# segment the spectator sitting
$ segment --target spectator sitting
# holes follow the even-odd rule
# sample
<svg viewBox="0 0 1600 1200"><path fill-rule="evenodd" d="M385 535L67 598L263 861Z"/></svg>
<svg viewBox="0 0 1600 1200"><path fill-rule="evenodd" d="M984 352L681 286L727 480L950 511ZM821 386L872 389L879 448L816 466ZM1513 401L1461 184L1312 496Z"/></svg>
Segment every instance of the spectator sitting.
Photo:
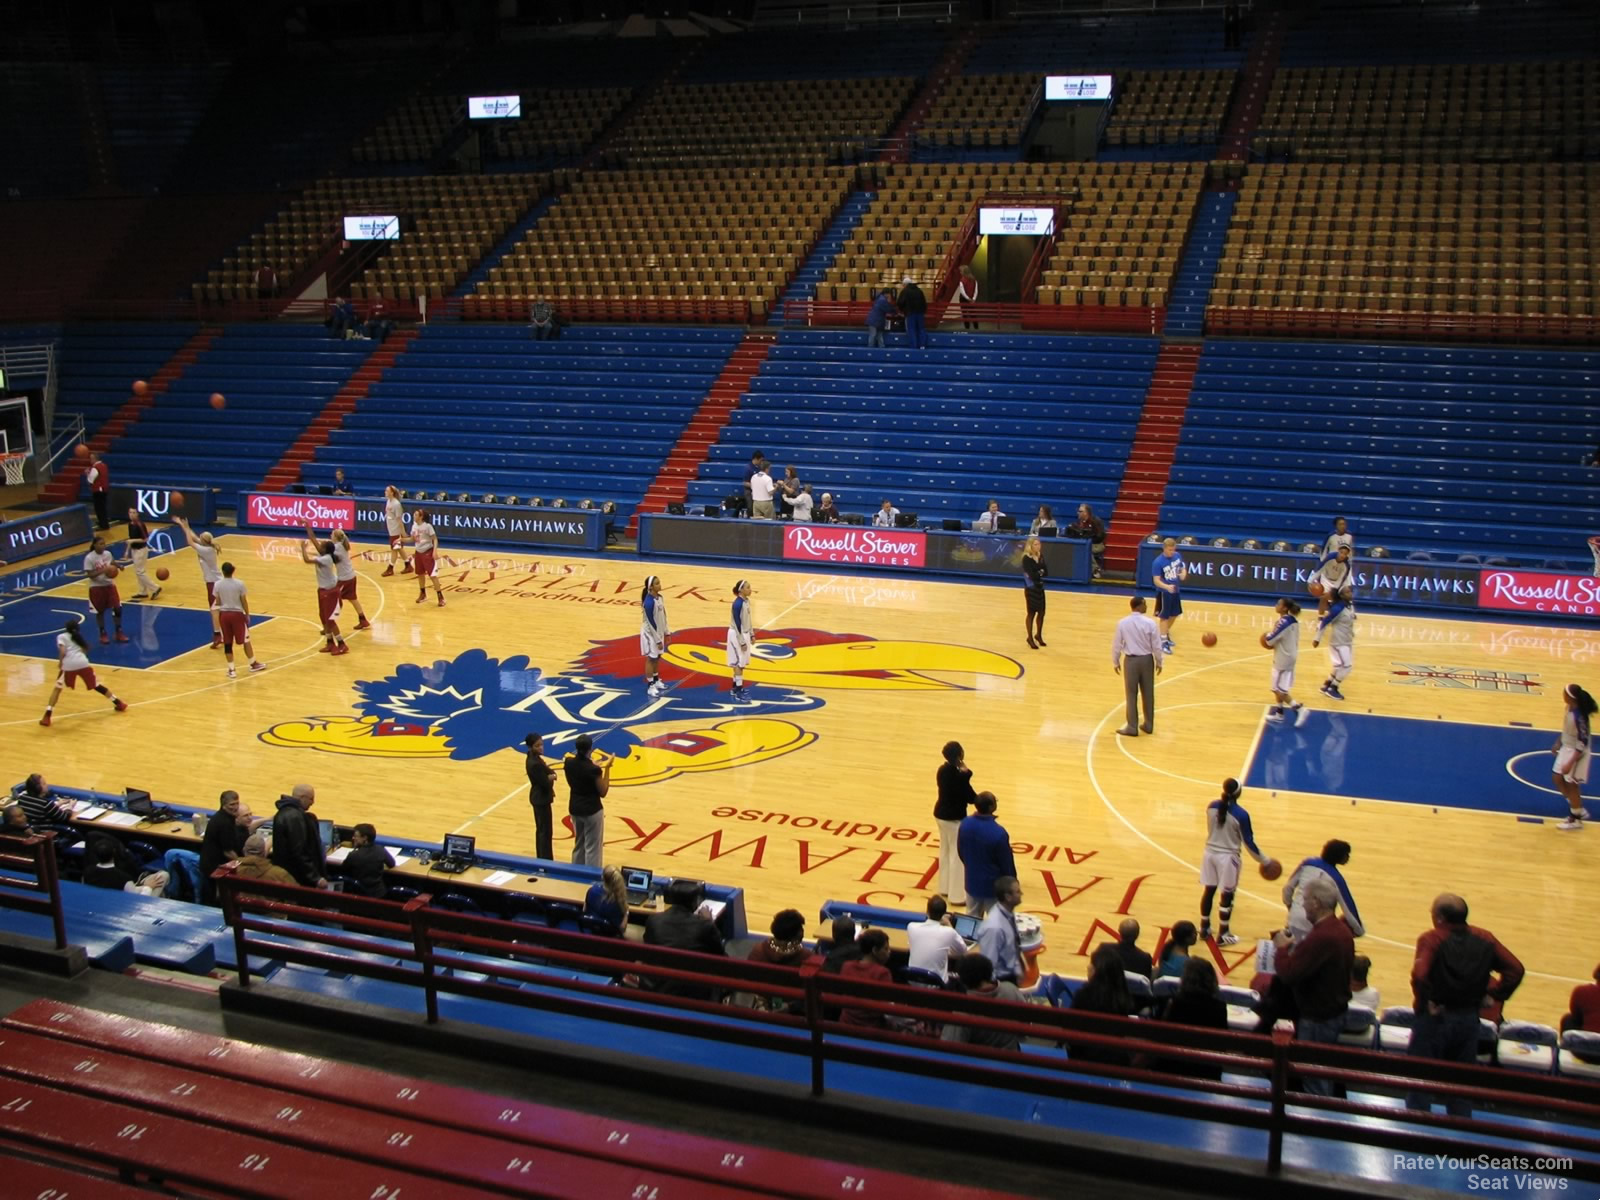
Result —
<svg viewBox="0 0 1600 1200"><path fill-rule="evenodd" d="M1367 956L1358 954L1352 959L1351 978L1351 1003L1366 1006L1376 1012L1380 1007L1380 993L1376 987L1369 984L1369 974L1372 960Z"/></svg>
<svg viewBox="0 0 1600 1200"><path fill-rule="evenodd" d="M1562 1018L1560 1027L1563 1032L1570 1029L1600 1031L1600 966L1596 966L1593 976L1594 982L1573 988L1569 1002L1569 1012Z"/></svg>
<svg viewBox="0 0 1600 1200"><path fill-rule="evenodd" d="M602 868L600 879L588 888L583 905L585 914L605 922L614 936L620 937L625 936L628 920L629 908L626 885L621 870L612 864Z"/></svg>
<svg viewBox="0 0 1600 1200"><path fill-rule="evenodd" d="M999 528L998 524L999 518L1007 515L1002 512L998 501L992 499L988 504L986 511L979 516L973 523L973 530L977 532L990 533L998 532Z"/></svg>
<svg viewBox="0 0 1600 1200"><path fill-rule="evenodd" d="M874 527L887 528L894 528L900 511L894 507L889 499L884 499L881 503L880 509L875 513L872 523Z"/></svg>
<svg viewBox="0 0 1600 1200"><path fill-rule="evenodd" d="M819 523L838 523L841 515L835 505L834 499L831 493L823 493L820 504L816 511L815 520Z"/></svg>
<svg viewBox="0 0 1600 1200"><path fill-rule="evenodd" d="M826 953L821 970L828 973L840 973L844 964L861 956L861 948L857 941L857 926L851 917L835 917L831 925L831 944Z"/></svg>
<svg viewBox="0 0 1600 1200"><path fill-rule="evenodd" d="M813 518L814 501L810 484L803 484L798 492L790 502L790 511L791 519L796 522L811 522Z"/></svg>
<svg viewBox="0 0 1600 1200"><path fill-rule="evenodd" d="M646 923L644 940L646 944L725 957L726 947L704 903L703 884L687 879L675 879L667 888L665 896L668 906L664 911L650 915ZM648 981L647 986L661 994L711 1001L717 999L717 990L712 986L689 982L663 979Z"/></svg>
<svg viewBox="0 0 1600 1200"><path fill-rule="evenodd" d="M798 967L812 961L821 962L821 956L804 944L805 928L804 916L797 910L785 909L774 915L770 926L771 938L753 946L748 956L749 961L773 965Z"/></svg>
<svg viewBox="0 0 1600 1200"><path fill-rule="evenodd" d="M1121 959L1113 945L1101 945L1090 958L1089 978L1072 997L1072 1011L1098 1013L1124 1017L1132 1016L1136 1005L1128 987ZM1092 1046L1074 1043L1069 1045L1069 1056L1073 1061L1127 1066L1130 1061L1129 1053L1119 1047Z"/></svg>
<svg viewBox="0 0 1600 1200"><path fill-rule="evenodd" d="M535 340L548 340L558 336L556 331L554 306L546 299L540 298L533 303L530 314L530 328Z"/></svg>
<svg viewBox="0 0 1600 1200"><path fill-rule="evenodd" d="M889 936L882 930L870 929L855 939L859 952L855 958L843 964L839 973L842 978L864 983L891 984L895 982L887 965L890 954ZM843 1008L839 1018L846 1025L883 1028L889 1025L887 1015L874 1010Z"/></svg>
<svg viewBox="0 0 1600 1200"><path fill-rule="evenodd" d="M932 972L944 980L948 980L950 964L966 953L966 942L952 926L947 915L947 903L943 897L934 894L927 903L927 920L909 924L907 930L910 946L908 967Z"/></svg>
<svg viewBox="0 0 1600 1200"><path fill-rule="evenodd" d="M1185 920L1177 923L1172 927L1167 941L1161 950L1156 974L1158 978L1166 976L1181 977L1191 949L1198 941L1198 932L1193 923Z"/></svg>
<svg viewBox="0 0 1600 1200"><path fill-rule="evenodd" d="M1153 972L1153 964L1151 955L1136 945L1141 932L1141 927L1138 921L1130 917L1123 920L1119 925L1119 941L1113 944L1124 966L1124 970L1150 978Z"/></svg>
<svg viewBox="0 0 1600 1200"><path fill-rule="evenodd" d="M1030 533L1037 536L1042 529L1057 530L1058 526L1053 514L1052 506L1046 505L1041 505L1036 516L1030 526Z"/></svg>
<svg viewBox="0 0 1600 1200"><path fill-rule="evenodd" d="M277 275L274 268L269 264L263 263L256 272L257 297L261 300L270 300L276 296L278 284Z"/></svg>
<svg viewBox="0 0 1600 1200"><path fill-rule="evenodd" d="M269 840L265 834L258 832L250 835L244 843L242 856L237 863L235 874L241 878L293 885L297 882L289 872L271 862L269 858L270 846Z"/></svg>
<svg viewBox="0 0 1600 1200"><path fill-rule="evenodd" d="M968 995L1022 1003L1024 999L1015 985L1008 982L996 982L993 976L993 964L981 953L968 953L953 961L953 971ZM1014 1033L947 1022L942 1029L941 1040L1014 1051L1020 1049L1020 1036Z"/></svg>
<svg viewBox="0 0 1600 1200"><path fill-rule="evenodd" d="M69 827L72 814L70 808L61 804L56 798L42 775L37 773L29 775L13 799L25 811L29 825L37 829L52 826Z"/></svg>
<svg viewBox="0 0 1600 1200"><path fill-rule="evenodd" d="M84 870L83 882L89 886L138 893L154 897L162 895L170 878L166 871L144 871L115 839L103 835L91 839L88 849L92 864Z"/></svg>
<svg viewBox="0 0 1600 1200"><path fill-rule="evenodd" d="M375 299L370 303L365 329L365 336L381 343L394 331L394 321L387 316L386 303L381 299Z"/></svg>
<svg viewBox="0 0 1600 1200"><path fill-rule="evenodd" d="M1211 963L1203 959L1191 957L1186 960L1178 989L1161 1018L1169 1023L1221 1030L1229 1029L1227 1005L1220 997L1217 975ZM1153 1062L1152 1069L1198 1078L1221 1080L1222 1067L1190 1060L1165 1059Z"/></svg>
<svg viewBox="0 0 1600 1200"><path fill-rule="evenodd" d="M352 849L344 860L343 869L350 882L349 889L370 898L386 898L387 892L384 871L395 869L395 863L389 852L376 844L376 828L367 822L354 826L352 833Z"/></svg>
<svg viewBox="0 0 1600 1200"><path fill-rule="evenodd" d="M341 496L354 496L353 484L349 481L343 468L336 468L335 477L332 484L333 494Z"/></svg>
<svg viewBox="0 0 1600 1200"><path fill-rule="evenodd" d="M1098 577L1103 570L1106 538L1106 524L1095 515L1088 504L1079 504L1075 521L1066 528L1066 536L1076 538L1087 538L1091 543L1091 551L1094 563L1093 574Z"/></svg>
<svg viewBox="0 0 1600 1200"><path fill-rule="evenodd" d="M871 301L865 322L868 332L867 346L881 348L885 345L884 334L890 319L896 312L892 296L888 289L883 289L872 294Z"/></svg>
<svg viewBox="0 0 1600 1200"><path fill-rule="evenodd" d="M20 803L14 803L6 807L4 814L3 833L9 836L18 837L26 837L33 836L35 832L31 826L26 812Z"/></svg>

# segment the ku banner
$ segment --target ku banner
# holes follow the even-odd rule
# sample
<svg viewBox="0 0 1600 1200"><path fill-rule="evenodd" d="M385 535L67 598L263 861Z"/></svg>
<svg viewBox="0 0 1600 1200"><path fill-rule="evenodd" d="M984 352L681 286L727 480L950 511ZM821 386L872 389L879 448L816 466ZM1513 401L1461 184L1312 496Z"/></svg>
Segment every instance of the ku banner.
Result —
<svg viewBox="0 0 1600 1200"><path fill-rule="evenodd" d="M123 485L113 482L110 491L110 509L114 520L133 508L149 523L170 521L174 515L180 515L194 524L203 526L213 524L216 518L216 493L201 484L176 486L133 484ZM182 496L183 502L176 506L171 499L175 493Z"/></svg>
<svg viewBox="0 0 1600 1200"><path fill-rule="evenodd" d="M416 510L425 509L442 542L564 548L600 551L605 543L605 515L597 510L567 509L541 509L501 505L413 500L404 503L404 517L408 530ZM241 493L236 517L241 527L303 530L308 523L318 530L340 528L353 535L381 540L388 537L383 499L261 493Z"/></svg>

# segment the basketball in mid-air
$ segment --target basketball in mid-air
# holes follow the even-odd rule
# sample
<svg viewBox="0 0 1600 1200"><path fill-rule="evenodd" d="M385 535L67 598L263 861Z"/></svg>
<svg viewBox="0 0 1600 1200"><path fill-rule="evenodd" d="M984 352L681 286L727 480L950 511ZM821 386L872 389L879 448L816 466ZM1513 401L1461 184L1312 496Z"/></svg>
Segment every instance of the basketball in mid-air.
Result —
<svg viewBox="0 0 1600 1200"><path fill-rule="evenodd" d="M87 444L80 442L75 447L73 452L75 456L81 459L87 459L91 457L91 451Z"/></svg>
<svg viewBox="0 0 1600 1200"><path fill-rule="evenodd" d="M155 575L156 579L163 582L169 579L170 575L170 571L164 567L156 568Z"/></svg>
<svg viewBox="0 0 1600 1200"><path fill-rule="evenodd" d="M1259 865L1260 876L1267 881L1275 881L1283 875L1283 866L1278 860L1269 858Z"/></svg>
<svg viewBox="0 0 1600 1200"><path fill-rule="evenodd" d="M137 395L143 396L149 392L149 385L147 381L141 379L133 382L132 387L132 391Z"/></svg>
<svg viewBox="0 0 1600 1200"><path fill-rule="evenodd" d="M215 392L211 394L209 402L212 408L219 411L225 408L226 404L225 396L219 392Z"/></svg>
<svg viewBox="0 0 1600 1200"><path fill-rule="evenodd" d="M1311 595L1319 598L1324 595L1326 590L1324 585L1320 582L1313 581L1309 586L1308 590Z"/></svg>
<svg viewBox="0 0 1600 1200"><path fill-rule="evenodd" d="M1219 640L1215 633L1208 631L1203 633L1201 638L1202 644L1208 647L1215 646Z"/></svg>
<svg viewBox="0 0 1600 1200"><path fill-rule="evenodd" d="M182 492L178 491L172 491L169 497L170 507L177 509L182 509L185 505L185 498Z"/></svg>

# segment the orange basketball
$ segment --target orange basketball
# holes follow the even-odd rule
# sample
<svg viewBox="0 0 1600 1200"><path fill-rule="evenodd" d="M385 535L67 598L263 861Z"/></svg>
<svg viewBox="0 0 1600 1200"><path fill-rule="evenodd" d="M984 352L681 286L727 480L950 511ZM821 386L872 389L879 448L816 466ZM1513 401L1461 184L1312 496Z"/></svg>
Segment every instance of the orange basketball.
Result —
<svg viewBox="0 0 1600 1200"><path fill-rule="evenodd" d="M165 581L169 579L170 575L170 571L164 567L159 567L155 572L155 576L158 581Z"/></svg>
<svg viewBox="0 0 1600 1200"><path fill-rule="evenodd" d="M133 382L132 387L132 391L137 395L143 396L147 394L149 390L149 384L144 380L140 379Z"/></svg>
<svg viewBox="0 0 1600 1200"><path fill-rule="evenodd" d="M102 573L102 577L108 580L116 578L120 572L119 568L114 565L105 568Z"/></svg>
<svg viewBox="0 0 1600 1200"><path fill-rule="evenodd" d="M178 491L172 491L169 498L171 507L179 509L183 508L185 504L185 499L184 494Z"/></svg>
<svg viewBox="0 0 1600 1200"><path fill-rule="evenodd" d="M1311 595L1315 597L1322 597L1325 593L1325 586L1320 582L1314 581L1309 586L1308 590Z"/></svg>
<svg viewBox="0 0 1600 1200"><path fill-rule="evenodd" d="M1207 631L1202 635L1201 640L1203 644L1208 647L1216 646L1218 639L1217 634Z"/></svg>
<svg viewBox="0 0 1600 1200"><path fill-rule="evenodd" d="M91 457L91 451L87 444L79 442L74 449L74 455L81 459L87 459Z"/></svg>
<svg viewBox="0 0 1600 1200"><path fill-rule="evenodd" d="M219 411L225 408L226 402L225 396L219 392L211 394L209 402L212 408Z"/></svg>
<svg viewBox="0 0 1600 1200"><path fill-rule="evenodd" d="M1262 878L1267 881L1275 881L1283 875L1283 866L1277 859L1269 859L1260 864L1259 871Z"/></svg>

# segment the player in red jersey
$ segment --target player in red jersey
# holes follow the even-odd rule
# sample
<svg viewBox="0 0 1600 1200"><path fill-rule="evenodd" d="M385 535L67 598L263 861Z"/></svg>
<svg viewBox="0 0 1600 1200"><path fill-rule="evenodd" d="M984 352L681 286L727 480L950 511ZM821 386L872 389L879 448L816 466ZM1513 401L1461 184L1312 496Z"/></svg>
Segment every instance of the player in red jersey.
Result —
<svg viewBox="0 0 1600 1200"><path fill-rule="evenodd" d="M117 570L113 554L106 548L106 538L97 535L92 544L91 551L85 556L83 567L89 581L89 601L94 612L101 645L111 642L105 630L105 615L108 611L112 614L116 642L123 643L129 641L122 629L122 604L119 592L114 581Z"/></svg>
<svg viewBox="0 0 1600 1200"><path fill-rule="evenodd" d="M418 509L413 513L412 535L416 550L413 560L413 566L419 585L419 594L417 602L425 602L428 582L432 580L439 607L445 605L442 589L434 575L437 538L426 509Z"/></svg>

